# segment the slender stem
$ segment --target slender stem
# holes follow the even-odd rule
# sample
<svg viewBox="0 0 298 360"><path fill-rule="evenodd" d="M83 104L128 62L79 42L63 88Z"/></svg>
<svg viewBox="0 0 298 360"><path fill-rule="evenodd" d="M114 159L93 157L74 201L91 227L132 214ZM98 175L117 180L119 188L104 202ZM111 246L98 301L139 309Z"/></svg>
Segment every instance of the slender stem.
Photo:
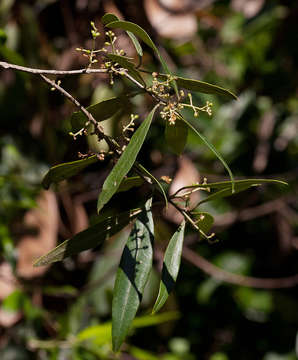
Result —
<svg viewBox="0 0 298 360"><path fill-rule="evenodd" d="M94 126L95 130L99 137L100 138L105 140L112 150L115 150L119 148L119 146L114 139L113 139L105 134L102 128L98 123L93 116L85 107L81 105L77 99L76 99L69 93L63 88L54 81L48 78L45 75L41 74L40 75L44 81L48 83L49 85L57 90L74 104L80 109L87 118Z"/></svg>
<svg viewBox="0 0 298 360"><path fill-rule="evenodd" d="M101 73L105 73L109 70L105 69L100 69L86 68L75 70L55 70L39 69L26 67L18 65L0 61L0 67L1 67L5 69L11 69L34 74L38 74L59 75L65 75L86 74Z"/></svg>

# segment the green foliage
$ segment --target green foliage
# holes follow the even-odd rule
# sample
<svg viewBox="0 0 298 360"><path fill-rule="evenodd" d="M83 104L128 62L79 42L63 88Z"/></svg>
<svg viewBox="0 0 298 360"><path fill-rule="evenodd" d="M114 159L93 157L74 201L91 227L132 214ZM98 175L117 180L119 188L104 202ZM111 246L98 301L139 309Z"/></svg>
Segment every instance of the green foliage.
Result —
<svg viewBox="0 0 298 360"><path fill-rule="evenodd" d="M82 155L83 159L56 165L47 172L42 182L44 189L83 172L89 165L94 164L99 168L103 164L100 160L111 159L112 168L108 174L100 190L97 202L97 214L93 217L91 226L66 240L36 261L35 266L47 265L111 242L110 238L120 232L126 241L116 275L112 305L112 322L99 323L88 323L92 317L89 312L90 303L102 300L83 294L60 323L60 337L65 338L71 333L66 342L73 349L66 355L74 358L109 359L111 347L118 352L125 339L133 329L160 324L178 318L177 312L136 317L146 286L151 294L150 302L154 304L154 288L149 280L154 252L153 240L163 224L159 220L158 206L174 206L184 220L176 232L168 231L161 239L167 243L157 298L153 307L154 314L167 302L171 306L169 295L175 286L180 266L185 230L199 232L208 240L215 219L208 211L215 212L219 210L213 204L225 204L228 197L265 184L287 185L283 181L268 179L235 180L231 169L219 150L224 149L223 153L237 155L236 145L243 141L235 122L232 127L216 128L222 115L239 119L253 100L245 101L237 109L237 97L232 91L210 83L173 74L153 41L145 30L133 22L121 21L114 14L106 14L101 21L107 28L125 30L135 48L139 61L137 65L126 55L124 49L117 49L116 34L107 30L105 48L96 49L95 40L100 35L94 23L91 30L93 43L93 49L78 49L89 61L86 69L91 73L94 65L101 58L101 68L110 78L110 84L115 86L112 97L86 107L86 112L94 117L95 123L82 111L74 112L69 119L74 140L81 136L94 137L97 142L106 140L107 150L98 152L91 150ZM169 183L159 181L154 168L146 170L151 154L147 155L147 143L158 151L167 147L176 155L181 155L186 150L197 148L202 141L230 175L230 181L183 185L172 195L169 191ZM232 292L232 298L246 318L252 321L264 322L274 310L274 302L270 293L241 288ZM34 190L21 187L20 181L13 177L14 168L3 171L2 164L0 168L1 195L13 194L16 189L25 199L22 208L34 207ZM229 272L245 275L250 271L251 264L244 255L227 252L213 259L214 264ZM204 113L211 115L211 104L208 100L205 106L196 106L193 102L202 102L206 94L219 95L232 102L225 104L226 113L219 114L215 122L206 121ZM194 359L190 353L190 340L177 336L168 343L171 353L163 355L162 359ZM220 283L211 278L200 283L195 301L207 307ZM32 318L38 318L24 294L19 290L3 301L2 308L15 310L30 308ZM143 69L144 53L138 38L154 51L162 66L164 74ZM13 243L7 226L8 221L0 226L1 244L5 258L15 267L15 260ZM47 296L78 297L78 290L70 285L42 289ZM5 46L6 34L0 30L0 54L8 61L24 65L24 61ZM235 30L244 26L243 19L235 18L235 22L224 26L221 36L227 42L234 41ZM127 344L128 352L138 359L157 359L154 353ZM135 130L136 114L127 120L126 116L130 109L138 107L143 115L148 114ZM265 51L269 44L269 38L257 38L263 49L257 56L258 61L265 61ZM39 348L62 350L65 343L39 342ZM101 122L113 116L113 133L107 135ZM107 312L109 311L110 287L102 289L97 293L106 298ZM158 127L165 128L164 137L151 128L154 116ZM229 358L225 352L218 351L210 356L213 360ZM248 58L254 52L253 39L245 43ZM195 191L201 194L196 204L190 205L189 199ZM24 166L22 157L8 147L5 151L10 151L20 161L20 169ZM190 320L190 326L196 335L201 324L192 325ZM1 213L8 219L5 209L15 206L12 200ZM85 186L84 177L81 185L74 187L75 193ZM123 195L131 197L130 201L120 203ZM190 119L186 109L193 111L194 119ZM132 228L129 235L124 231L127 224ZM119 262L114 259L109 271ZM7 180L15 186L8 190ZM233 58L227 66L235 66ZM132 93L128 91L130 85L134 87ZM248 59L243 59L243 70ZM141 186L145 189L144 194L139 191ZM252 23L250 37L254 35ZM280 133L285 134L286 130L281 128ZM153 219L159 225L154 228ZM22 81L29 79L27 74ZM265 64L263 69L271 68ZM193 98L191 92L197 93ZM72 262L68 258L71 269Z"/></svg>

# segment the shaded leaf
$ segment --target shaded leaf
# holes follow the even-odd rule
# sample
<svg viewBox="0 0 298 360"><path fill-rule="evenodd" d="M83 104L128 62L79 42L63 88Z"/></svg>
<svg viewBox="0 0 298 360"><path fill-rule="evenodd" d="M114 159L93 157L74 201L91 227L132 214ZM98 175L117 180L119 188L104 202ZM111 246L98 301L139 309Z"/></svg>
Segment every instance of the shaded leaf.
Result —
<svg viewBox="0 0 298 360"><path fill-rule="evenodd" d="M119 111L119 110L127 105L128 98L125 96L115 97L105 100L93 105L86 108L93 116L97 121L102 121L107 119L111 117ZM84 114L80 110L79 112L75 112L71 115L70 120L73 132L76 132L83 128L88 120Z"/></svg>
<svg viewBox="0 0 298 360"><path fill-rule="evenodd" d="M196 223L196 224L199 228L201 230L206 234L209 232L214 222L214 219L212 215L206 212L199 212L195 211L191 213Z"/></svg>
<svg viewBox="0 0 298 360"><path fill-rule="evenodd" d="M164 257L162 272L162 276L160 284L159 291L157 298L152 311L154 313L160 310L166 301L170 293L173 289L177 278L180 266L181 258L184 236L185 224L184 220L172 237L167 247Z"/></svg>
<svg viewBox="0 0 298 360"><path fill-rule="evenodd" d="M180 155L183 151L186 143L187 141L188 132L188 128L186 124L182 121L180 120L176 120L175 124L171 125L168 121L166 122L165 135L166 140L169 147L176 155Z"/></svg>
<svg viewBox="0 0 298 360"><path fill-rule="evenodd" d="M132 32L128 31L127 32L127 33L133 43L138 55L141 57L143 56L143 51L141 46L138 40L134 34Z"/></svg>
<svg viewBox="0 0 298 360"><path fill-rule="evenodd" d="M237 99L237 96L234 94L229 90L216 85L215 85L205 82L198 80L179 77L175 76L175 79L178 85L181 87L191 91L209 94L214 94L223 95L233 99ZM167 77L167 75L161 74L157 76L165 80Z"/></svg>
<svg viewBox="0 0 298 360"><path fill-rule="evenodd" d="M73 237L65 241L45 255L39 258L34 264L34 266L41 266L62 260L68 257L79 253L88 249L93 248L103 243L105 239L115 234L128 224L140 211L140 209L136 209L131 211L122 213L118 215L109 217L98 223L79 233Z"/></svg>
<svg viewBox="0 0 298 360"><path fill-rule="evenodd" d="M151 210L152 199L149 199L146 203L144 210L139 214L123 251L115 282L112 309L112 336L113 350L118 351L131 326L131 325L141 301L144 289L152 266L153 250L152 246L154 233L154 228Z"/></svg>
<svg viewBox="0 0 298 360"><path fill-rule="evenodd" d="M136 131L132 137L129 143L114 167L105 181L102 190L99 195L97 205L97 211L99 212L103 207L111 198L115 194L119 187L124 177L129 171L133 165L140 150L142 146L148 131L151 124L152 118L157 107L156 105Z"/></svg>
<svg viewBox="0 0 298 360"><path fill-rule="evenodd" d="M123 68L127 69L128 73L136 80L146 86L146 85L143 79L138 70L135 69L135 65L134 63L129 60L131 60L130 58L114 54L106 54L107 57L114 62L116 62L120 64Z"/></svg>
<svg viewBox="0 0 298 360"><path fill-rule="evenodd" d="M144 182L144 181L141 177L137 176L133 177L124 178L121 183L117 191L118 192L124 192L129 190L134 187L138 187L142 185Z"/></svg>
<svg viewBox="0 0 298 360"><path fill-rule="evenodd" d="M61 181L69 178L75 175L81 171L86 167L91 164L95 163L98 160L96 155L94 155L84 159L66 163L63 163L52 167L46 174L42 181L42 186L46 189L48 189L52 183L57 183Z"/></svg>

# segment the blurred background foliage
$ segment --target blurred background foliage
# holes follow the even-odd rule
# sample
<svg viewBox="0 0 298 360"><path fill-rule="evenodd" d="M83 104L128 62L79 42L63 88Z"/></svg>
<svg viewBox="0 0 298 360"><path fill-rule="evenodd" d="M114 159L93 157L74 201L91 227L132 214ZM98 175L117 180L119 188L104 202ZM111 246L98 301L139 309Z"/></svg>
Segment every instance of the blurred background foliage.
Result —
<svg viewBox="0 0 298 360"><path fill-rule="evenodd" d="M268 186L207 204L204 208L215 215L214 229L219 241L213 244L198 241L198 236L189 230L185 240L186 250L175 291L160 314L147 316L156 295L163 251L179 220L174 212L156 211L156 270L152 274L143 300L144 308L135 323L120 359L162 360L195 359L225 360L234 359L292 360L298 357L297 275L298 221L297 211L298 105L298 5L296 1L232 0L112 0L1 0L0 5L0 60L31 67L59 69L83 68L87 62L74 48L90 46L90 21L94 20L101 32L100 17L107 12L112 12L145 28L160 48L174 73L210 82L229 88L239 95L239 100L227 102L216 96L194 95L194 101L199 104L209 100L214 104L213 118L201 114L195 122L228 162L237 177L272 177L288 181L289 189ZM73 141L69 134L69 115L76 109L59 94L52 92L36 76L18 72L0 70L0 111L1 115L0 142L0 300L0 356L3 360L52 359L111 359L110 328L111 303L114 274L128 230L124 230L101 247L47 268L32 268L34 259L96 220L95 210L98 191L108 172L108 163L89 167L85 172L47 192L41 190L40 184L44 173L51 165L76 159L78 151L102 147L91 138ZM225 179L221 163L190 133L185 154L178 159L170 152L163 139L164 123L156 118L141 154L142 161L159 177L165 175L172 177L175 184L189 184L207 177L209 181ZM111 88L106 76L83 75L60 78L63 85L86 106L124 91L133 90L131 84L118 82ZM142 117L149 109L151 99L135 97L134 108L118 113L104 124L106 131L116 135L119 122L124 121L132 110ZM142 189L116 195L110 213L134 207L142 197ZM245 287L232 274L265 278L288 278L287 288L281 289L285 282L276 280L271 287L261 279ZM146 47L143 67L158 71L159 64ZM123 34L119 34L119 45L131 56L136 56L132 46Z"/></svg>

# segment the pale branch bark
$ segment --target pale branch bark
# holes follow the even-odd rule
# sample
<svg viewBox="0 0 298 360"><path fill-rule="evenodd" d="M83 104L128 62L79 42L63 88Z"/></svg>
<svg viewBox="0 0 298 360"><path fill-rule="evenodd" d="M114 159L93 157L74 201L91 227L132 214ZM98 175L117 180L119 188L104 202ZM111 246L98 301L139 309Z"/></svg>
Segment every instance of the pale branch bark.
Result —
<svg viewBox="0 0 298 360"><path fill-rule="evenodd" d="M17 70L20 71L34 74L59 75L67 75L84 74L105 73L107 73L107 69L102 69L86 68L74 70L55 70L39 69L26 67L1 61L0 62L0 67L7 69Z"/></svg>
<svg viewBox="0 0 298 360"><path fill-rule="evenodd" d="M41 74L40 75L44 81L48 83L49 85L57 90L68 99L81 110L88 120L88 121L94 125L94 129L100 138L105 140L112 150L117 150L118 146L114 140L105 134L102 128L98 123L91 113L83 106L69 93L63 88L54 81L48 78L45 75Z"/></svg>
<svg viewBox="0 0 298 360"><path fill-rule="evenodd" d="M274 289L287 288L294 287L298 285L298 274L292 276L279 278L259 278L234 274L221 269L214 265L210 262L195 252L185 246L184 245L182 255L184 259L199 268L207 274L218 280L237 285L242 286L265 289Z"/></svg>

